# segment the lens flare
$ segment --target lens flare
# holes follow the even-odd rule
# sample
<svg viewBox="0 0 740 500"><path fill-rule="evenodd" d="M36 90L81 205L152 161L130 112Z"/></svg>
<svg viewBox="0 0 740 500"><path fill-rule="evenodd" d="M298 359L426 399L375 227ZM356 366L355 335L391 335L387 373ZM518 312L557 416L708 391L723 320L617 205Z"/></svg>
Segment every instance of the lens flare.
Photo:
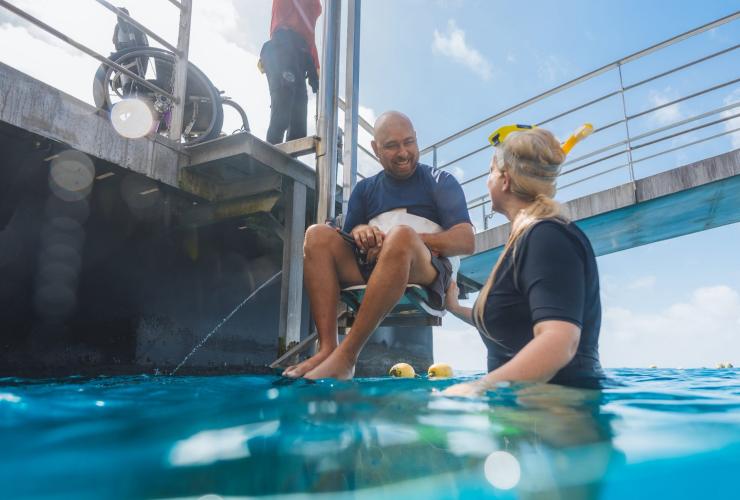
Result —
<svg viewBox="0 0 740 500"><path fill-rule="evenodd" d="M506 490L513 488L518 484L521 476L521 469L518 460L511 454L505 451L495 451L488 456L484 465L484 471L486 479L496 488Z"/></svg>
<svg viewBox="0 0 740 500"><path fill-rule="evenodd" d="M69 202L80 201L87 197L91 190L95 174L95 168L91 159L85 154L81 152L73 150L67 150L62 152L53 159L50 166L49 181L50 190L60 199Z"/></svg>
<svg viewBox="0 0 740 500"><path fill-rule="evenodd" d="M134 139L143 137L150 133L154 128L155 124L155 119L152 111L149 106L145 101L138 99L125 99L113 105L110 116L112 125L118 134L126 138Z"/></svg>

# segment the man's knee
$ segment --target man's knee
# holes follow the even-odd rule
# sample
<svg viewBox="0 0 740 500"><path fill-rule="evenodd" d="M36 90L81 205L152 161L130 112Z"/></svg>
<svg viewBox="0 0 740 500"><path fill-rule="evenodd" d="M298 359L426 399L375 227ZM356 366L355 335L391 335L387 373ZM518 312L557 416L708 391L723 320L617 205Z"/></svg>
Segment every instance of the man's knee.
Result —
<svg viewBox="0 0 740 500"><path fill-rule="evenodd" d="M313 224L306 231L304 241L304 254L314 248L321 248L325 249L340 236L335 229L325 224Z"/></svg>
<svg viewBox="0 0 740 500"><path fill-rule="evenodd" d="M412 227L405 225L399 225L394 227L387 233L383 243L383 247L384 253L405 254L411 254L413 251L415 241L419 238L418 234Z"/></svg>
<svg viewBox="0 0 740 500"><path fill-rule="evenodd" d="M410 243L419 237L417 232L410 226L406 225L393 226L388 232L384 241L384 246L386 243L393 244L397 244Z"/></svg>

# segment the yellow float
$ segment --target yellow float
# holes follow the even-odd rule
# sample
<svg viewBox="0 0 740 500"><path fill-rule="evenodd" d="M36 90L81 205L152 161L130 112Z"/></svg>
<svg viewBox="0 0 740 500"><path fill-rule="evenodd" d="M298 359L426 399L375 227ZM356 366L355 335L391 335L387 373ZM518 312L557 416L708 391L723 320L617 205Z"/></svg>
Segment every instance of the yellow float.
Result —
<svg viewBox="0 0 740 500"><path fill-rule="evenodd" d="M413 367L407 363L397 363L390 369L389 374L390 376L400 378L414 378L416 374Z"/></svg>
<svg viewBox="0 0 740 500"><path fill-rule="evenodd" d="M429 367L427 373L429 378L449 378L453 376L453 372L452 368L449 364L443 363L435 363Z"/></svg>

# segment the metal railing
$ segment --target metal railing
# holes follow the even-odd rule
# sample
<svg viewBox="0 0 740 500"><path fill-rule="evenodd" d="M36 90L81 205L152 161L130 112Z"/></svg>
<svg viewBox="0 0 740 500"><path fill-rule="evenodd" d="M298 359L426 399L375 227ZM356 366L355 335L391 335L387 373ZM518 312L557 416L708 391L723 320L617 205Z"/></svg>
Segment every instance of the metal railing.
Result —
<svg viewBox="0 0 740 500"><path fill-rule="evenodd" d="M422 149L421 156L431 154L433 166L444 169L448 168L489 149L490 145L486 141L483 145L457 154L453 159L440 164L438 160L440 150L466 138L483 127L506 118L511 122L522 122L513 118L519 112L532 110L532 106L568 90L611 72L616 72L618 79L617 88L539 121L536 125L543 126L564 118L574 118L576 114L612 99L617 99L619 118L602 124L594 123L595 130L592 136L596 136L616 127L624 126L624 138L572 159L563 164L562 177L568 176L604 165L610 159L626 156L626 161L616 166L610 165L593 173L559 186L561 190L598 178L621 169L628 169L630 183L636 180L635 165L672 152L737 132L739 128L730 128L727 123L740 117L740 99L686 118L678 119L668 124L637 134L629 128L636 120L687 101L724 89L740 82L740 70L726 80L634 113L628 113L627 94L643 88L647 84L707 62L730 54L740 48L740 44L735 44L691 60L628 85L624 85L623 67L654 53L700 34L740 19L739 11L681 34L608 64L522 102L511 106ZM681 136L692 138L689 134L723 123L726 127L722 132L675 146L638 158L633 158L633 153ZM494 215L485 211L490 202L488 194L468 198L468 210L482 209L484 231L488 227L488 221ZM480 171L460 183L465 187L488 176L488 171ZM707 122L702 120L721 115ZM687 128L679 128L687 125L694 125ZM595 142L591 139L584 144Z"/></svg>
<svg viewBox="0 0 740 500"><path fill-rule="evenodd" d="M172 94L149 81L143 77L120 65L108 58L66 35L44 22L5 0L0 0L0 6L22 18L39 28L70 45L105 65L122 73L152 91L170 99L174 103L170 128L170 139L179 142L183 121L188 55L190 24L192 9L192 0L168 0L180 10L178 41L177 46L172 45L154 32L105 0L94 0L99 4L142 31L166 48L174 53L175 60L173 73L175 76Z"/></svg>

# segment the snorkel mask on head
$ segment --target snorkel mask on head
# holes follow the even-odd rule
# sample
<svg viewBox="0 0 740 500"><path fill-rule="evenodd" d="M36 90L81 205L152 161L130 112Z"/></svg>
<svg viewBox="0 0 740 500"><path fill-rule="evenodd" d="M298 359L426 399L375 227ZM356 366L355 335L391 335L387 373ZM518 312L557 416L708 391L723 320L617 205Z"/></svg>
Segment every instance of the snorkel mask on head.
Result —
<svg viewBox="0 0 740 500"><path fill-rule="evenodd" d="M503 126L494 131L487 139L492 146L496 147L503 143L507 136L514 132L530 130L537 127L533 125L512 124ZM593 132L593 126L589 122L580 127L567 138L561 145L562 151L567 155L576 144Z"/></svg>

